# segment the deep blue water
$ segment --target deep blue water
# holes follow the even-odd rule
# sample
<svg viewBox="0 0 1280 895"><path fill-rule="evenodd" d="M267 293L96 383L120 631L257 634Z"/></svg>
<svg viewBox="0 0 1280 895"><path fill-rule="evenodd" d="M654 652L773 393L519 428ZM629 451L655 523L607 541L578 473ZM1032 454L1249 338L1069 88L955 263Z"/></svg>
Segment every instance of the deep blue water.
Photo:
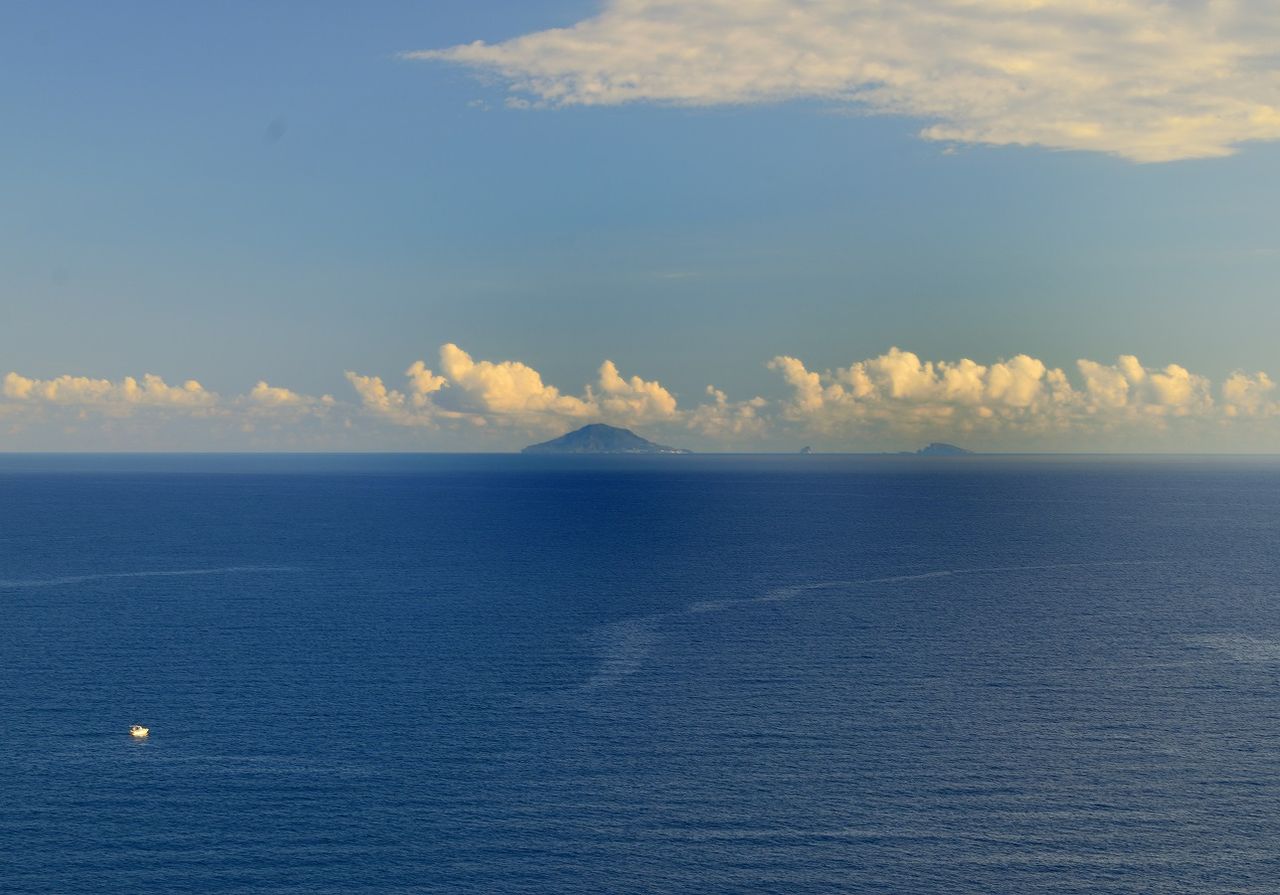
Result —
<svg viewBox="0 0 1280 895"><path fill-rule="evenodd" d="M1203 459L788 457L535 458L519 457L8 457L0 457L0 885L3 893L173 892L790 893L1275 893L1280 874L1280 461ZM150 724L148 741L130 740L130 723Z"/></svg>

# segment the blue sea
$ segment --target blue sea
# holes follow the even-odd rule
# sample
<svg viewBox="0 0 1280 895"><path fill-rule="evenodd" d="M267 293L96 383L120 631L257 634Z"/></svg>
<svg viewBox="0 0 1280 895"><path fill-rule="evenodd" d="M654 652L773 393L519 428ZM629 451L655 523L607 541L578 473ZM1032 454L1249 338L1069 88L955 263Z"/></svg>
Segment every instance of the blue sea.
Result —
<svg viewBox="0 0 1280 895"><path fill-rule="evenodd" d="M0 455L0 893L353 893L1276 893L1280 876L1280 464L1273 459L774 456L541 457L504 456L44 456ZM132 723L151 726L149 739L130 738Z"/></svg>

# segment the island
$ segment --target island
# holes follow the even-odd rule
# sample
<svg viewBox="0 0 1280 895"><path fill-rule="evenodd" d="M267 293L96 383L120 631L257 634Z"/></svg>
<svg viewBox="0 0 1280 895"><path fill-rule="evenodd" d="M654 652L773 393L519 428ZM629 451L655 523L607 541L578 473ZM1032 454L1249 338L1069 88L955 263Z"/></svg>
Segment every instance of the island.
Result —
<svg viewBox="0 0 1280 895"><path fill-rule="evenodd" d="M948 443L933 442L915 452L916 456L941 457L962 456L971 455L973 452L964 448Z"/></svg>
<svg viewBox="0 0 1280 895"><path fill-rule="evenodd" d="M528 454L689 454L688 450L657 444L641 437L627 429L598 423L584 426L552 440L525 447L521 453Z"/></svg>

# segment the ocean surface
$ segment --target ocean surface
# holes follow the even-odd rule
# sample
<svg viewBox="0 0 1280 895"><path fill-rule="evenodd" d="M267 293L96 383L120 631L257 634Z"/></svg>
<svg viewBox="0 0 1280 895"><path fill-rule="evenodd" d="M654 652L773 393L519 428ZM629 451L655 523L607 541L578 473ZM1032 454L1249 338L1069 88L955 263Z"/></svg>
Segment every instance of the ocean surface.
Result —
<svg viewBox="0 0 1280 895"><path fill-rule="evenodd" d="M342 456L1 456L0 461L0 893L319 893L1276 893L1280 883L1280 461L1270 459L1084 458ZM152 727L145 742L128 736L134 722Z"/></svg>

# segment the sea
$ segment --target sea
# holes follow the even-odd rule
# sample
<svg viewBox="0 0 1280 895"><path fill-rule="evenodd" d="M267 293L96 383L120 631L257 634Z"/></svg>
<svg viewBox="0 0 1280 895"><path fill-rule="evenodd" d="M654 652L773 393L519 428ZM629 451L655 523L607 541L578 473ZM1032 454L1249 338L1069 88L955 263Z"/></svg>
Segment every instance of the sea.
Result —
<svg viewBox="0 0 1280 895"><path fill-rule="evenodd" d="M0 456L0 893L317 893L1268 893L1280 891L1280 460L1272 458L1070 457L335 455L6 455Z"/></svg>

